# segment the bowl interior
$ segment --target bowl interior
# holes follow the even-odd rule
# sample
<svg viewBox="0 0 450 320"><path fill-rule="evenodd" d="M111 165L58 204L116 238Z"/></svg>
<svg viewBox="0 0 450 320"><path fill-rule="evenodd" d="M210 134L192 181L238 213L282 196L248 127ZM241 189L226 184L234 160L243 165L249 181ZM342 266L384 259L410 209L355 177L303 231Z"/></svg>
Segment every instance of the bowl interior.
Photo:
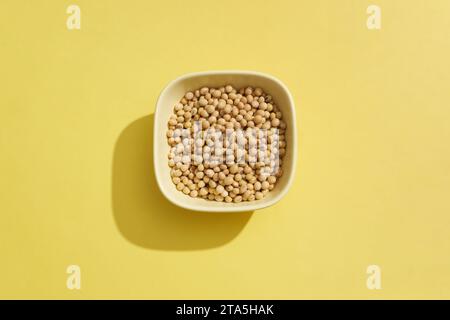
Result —
<svg viewBox="0 0 450 320"><path fill-rule="evenodd" d="M293 175L296 149L295 110L291 96L285 87L276 79L262 74L242 72L221 72L217 73L192 74L176 79L165 88L159 97L155 113L154 136L154 161L156 177L161 190L170 201L177 205L191 210L202 211L249 211L268 206L276 202L286 193ZM167 156L169 152L169 147L166 139L167 123L175 103L181 99L187 91L192 91L204 86L215 87L224 86L230 84L238 88L245 86L261 87L266 93L270 94L283 113L283 118L287 124L286 137L286 153L282 164L283 174L278 180L274 189L263 199L250 202L232 203L219 202L190 197L177 190L171 180Z"/></svg>

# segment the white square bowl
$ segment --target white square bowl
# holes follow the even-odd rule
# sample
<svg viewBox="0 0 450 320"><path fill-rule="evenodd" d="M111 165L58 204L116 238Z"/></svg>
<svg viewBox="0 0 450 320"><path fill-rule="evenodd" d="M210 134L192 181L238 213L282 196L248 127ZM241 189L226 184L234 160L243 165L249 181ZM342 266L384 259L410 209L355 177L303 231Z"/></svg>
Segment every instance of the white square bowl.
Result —
<svg viewBox="0 0 450 320"><path fill-rule="evenodd" d="M279 201L287 192L293 180L297 154L297 142L295 108L294 101L287 87L279 80L269 75L251 71L211 71L186 74L170 82L163 90L158 99L154 119L154 131L153 135L154 141L154 166L157 183L162 193L169 201L178 206L190 210L208 212L236 212L251 211L270 206ZM227 86L228 83L238 88L246 86L260 87L267 93L271 95L283 114L283 118L287 125L286 134L286 152L282 163L283 174L278 180L274 188L262 199L249 202L230 203L211 201L200 198L193 198L177 190L170 177L170 170L168 163L169 146L166 139L167 123L170 115L173 111L174 104L180 100L187 91L193 91L204 86L213 87Z"/></svg>

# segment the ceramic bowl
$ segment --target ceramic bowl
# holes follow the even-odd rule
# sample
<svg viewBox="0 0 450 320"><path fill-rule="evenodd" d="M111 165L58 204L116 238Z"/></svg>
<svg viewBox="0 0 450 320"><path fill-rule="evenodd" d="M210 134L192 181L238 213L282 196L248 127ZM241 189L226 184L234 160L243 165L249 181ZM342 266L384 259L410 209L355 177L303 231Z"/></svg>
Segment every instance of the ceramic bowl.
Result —
<svg viewBox="0 0 450 320"><path fill-rule="evenodd" d="M235 212L252 211L273 205L284 197L292 183L296 164L297 150L297 133L294 101L288 89L281 81L270 75L251 71L210 71L208 72L190 73L177 78L169 83L163 90L158 99L154 119L154 166L157 183L162 193L169 201L178 206L190 210L208 212ZM200 198L193 198L177 190L170 177L170 170L168 163L169 146L166 139L167 123L170 115L173 111L174 104L180 100L187 91L193 91L204 86L213 87L220 87L229 84L239 88L244 86L261 87L265 92L271 95L283 114L283 118L287 125L286 134L286 153L282 163L283 174L278 180L274 188L262 199L249 202L230 203L211 201Z"/></svg>

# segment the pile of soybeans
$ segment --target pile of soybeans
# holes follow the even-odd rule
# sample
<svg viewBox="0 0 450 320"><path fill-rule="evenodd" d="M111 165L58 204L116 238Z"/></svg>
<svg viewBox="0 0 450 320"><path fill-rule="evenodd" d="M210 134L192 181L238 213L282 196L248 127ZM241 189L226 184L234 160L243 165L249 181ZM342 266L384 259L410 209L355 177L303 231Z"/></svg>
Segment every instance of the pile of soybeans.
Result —
<svg viewBox="0 0 450 320"><path fill-rule="evenodd" d="M234 202L251 201L263 199L275 186L282 173L282 164L286 149L286 126L281 112L271 96L259 88L245 87L238 90L230 85L217 88L203 87L197 90L187 92L181 100L174 105L173 112L168 121L167 140L171 150L168 155L171 179L177 190L192 197L221 202ZM225 149L223 140L218 144L217 132L224 138L227 132L233 132L238 144L245 147L240 149L236 147ZM214 134L195 136L195 128ZM246 134L249 132L257 132L257 134ZM194 150L202 150L195 154Z"/></svg>

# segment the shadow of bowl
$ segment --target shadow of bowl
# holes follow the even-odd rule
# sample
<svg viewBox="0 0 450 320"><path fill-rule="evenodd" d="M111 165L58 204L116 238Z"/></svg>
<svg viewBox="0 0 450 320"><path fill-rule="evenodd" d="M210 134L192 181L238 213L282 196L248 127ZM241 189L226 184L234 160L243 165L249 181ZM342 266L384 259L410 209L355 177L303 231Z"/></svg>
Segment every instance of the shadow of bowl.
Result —
<svg viewBox="0 0 450 320"><path fill-rule="evenodd" d="M153 165L153 115L149 115L135 121L123 130L115 145L113 158L112 183L112 203L114 219L121 234L130 242L141 247L159 250L194 250L207 249L221 246L229 242L239 234L249 220L253 212L229 213L205 213L190 211L176 206L171 203L161 194L156 182Z"/></svg>

